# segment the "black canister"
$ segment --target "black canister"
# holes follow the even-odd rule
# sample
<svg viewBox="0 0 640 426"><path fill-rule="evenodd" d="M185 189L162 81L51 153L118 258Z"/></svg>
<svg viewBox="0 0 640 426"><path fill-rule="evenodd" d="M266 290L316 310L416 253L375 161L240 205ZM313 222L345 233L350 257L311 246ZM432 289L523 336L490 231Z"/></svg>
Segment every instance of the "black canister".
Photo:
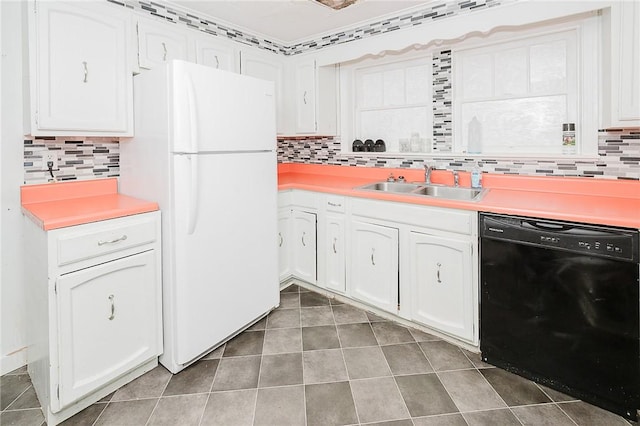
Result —
<svg viewBox="0 0 640 426"><path fill-rule="evenodd" d="M374 150L374 144L373 140L369 139L366 139L364 143L364 150L367 152L373 152Z"/></svg>
<svg viewBox="0 0 640 426"><path fill-rule="evenodd" d="M376 140L373 147L373 151L378 152L385 152L386 150L386 146L385 142L381 139L377 139L379 140Z"/></svg>
<svg viewBox="0 0 640 426"><path fill-rule="evenodd" d="M352 151L355 152L361 152L365 150L364 145L362 141L358 139L356 139L352 144Z"/></svg>

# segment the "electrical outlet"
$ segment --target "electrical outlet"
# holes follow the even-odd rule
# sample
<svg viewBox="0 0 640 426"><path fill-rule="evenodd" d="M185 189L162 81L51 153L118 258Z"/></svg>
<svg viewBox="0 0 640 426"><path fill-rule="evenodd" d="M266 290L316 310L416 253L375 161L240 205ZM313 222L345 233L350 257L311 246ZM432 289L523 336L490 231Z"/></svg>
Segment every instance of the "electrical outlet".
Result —
<svg viewBox="0 0 640 426"><path fill-rule="evenodd" d="M58 170L58 158L56 153L54 152L45 152L42 156L42 170L48 171L49 169L49 163L52 163L52 170Z"/></svg>

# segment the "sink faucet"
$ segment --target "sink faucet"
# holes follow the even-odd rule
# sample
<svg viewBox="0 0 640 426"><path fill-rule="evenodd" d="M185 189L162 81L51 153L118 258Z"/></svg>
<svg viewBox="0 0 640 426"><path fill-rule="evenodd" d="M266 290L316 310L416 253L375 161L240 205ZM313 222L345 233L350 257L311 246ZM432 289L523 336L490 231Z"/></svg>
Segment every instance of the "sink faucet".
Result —
<svg viewBox="0 0 640 426"><path fill-rule="evenodd" d="M433 168L431 165L424 164L425 172L425 183L427 184L431 184L431 175Z"/></svg>
<svg viewBox="0 0 640 426"><path fill-rule="evenodd" d="M454 186L457 187L459 186L459 176L458 171L454 170L452 171L454 180Z"/></svg>

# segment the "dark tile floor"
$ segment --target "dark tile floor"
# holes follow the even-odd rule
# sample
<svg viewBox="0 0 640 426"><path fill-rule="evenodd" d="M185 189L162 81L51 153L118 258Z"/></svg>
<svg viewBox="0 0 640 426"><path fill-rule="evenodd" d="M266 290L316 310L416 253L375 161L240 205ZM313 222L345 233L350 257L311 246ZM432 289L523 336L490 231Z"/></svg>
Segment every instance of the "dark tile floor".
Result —
<svg viewBox="0 0 640 426"><path fill-rule="evenodd" d="M282 291L281 306L266 318L179 374L173 375L160 366L115 392L67 421L65 425L323 425L347 425L370 424L402 426L409 425L629 425L623 418L483 363L478 356L425 333L404 327L348 305L342 304L294 285ZM25 369L21 368L1 378L0 425L41 425L43 421L38 402Z"/></svg>

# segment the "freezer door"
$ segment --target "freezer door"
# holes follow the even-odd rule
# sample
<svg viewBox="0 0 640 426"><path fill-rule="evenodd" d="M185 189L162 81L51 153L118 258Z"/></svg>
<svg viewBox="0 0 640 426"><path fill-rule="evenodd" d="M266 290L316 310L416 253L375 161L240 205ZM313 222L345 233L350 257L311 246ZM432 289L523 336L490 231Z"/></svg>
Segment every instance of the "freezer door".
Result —
<svg viewBox="0 0 640 426"><path fill-rule="evenodd" d="M173 322L175 341L166 343L173 344L177 364L186 364L279 304L279 292L277 246L277 193L276 158L274 152L262 153L191 155L173 155L175 218L172 228L175 243L173 283L167 283L173 286Z"/></svg>
<svg viewBox="0 0 640 426"><path fill-rule="evenodd" d="M169 102L172 116L172 152L205 152L275 150L276 144L276 126L273 82L267 81L182 61L174 61L171 65L170 90L171 94Z"/></svg>

